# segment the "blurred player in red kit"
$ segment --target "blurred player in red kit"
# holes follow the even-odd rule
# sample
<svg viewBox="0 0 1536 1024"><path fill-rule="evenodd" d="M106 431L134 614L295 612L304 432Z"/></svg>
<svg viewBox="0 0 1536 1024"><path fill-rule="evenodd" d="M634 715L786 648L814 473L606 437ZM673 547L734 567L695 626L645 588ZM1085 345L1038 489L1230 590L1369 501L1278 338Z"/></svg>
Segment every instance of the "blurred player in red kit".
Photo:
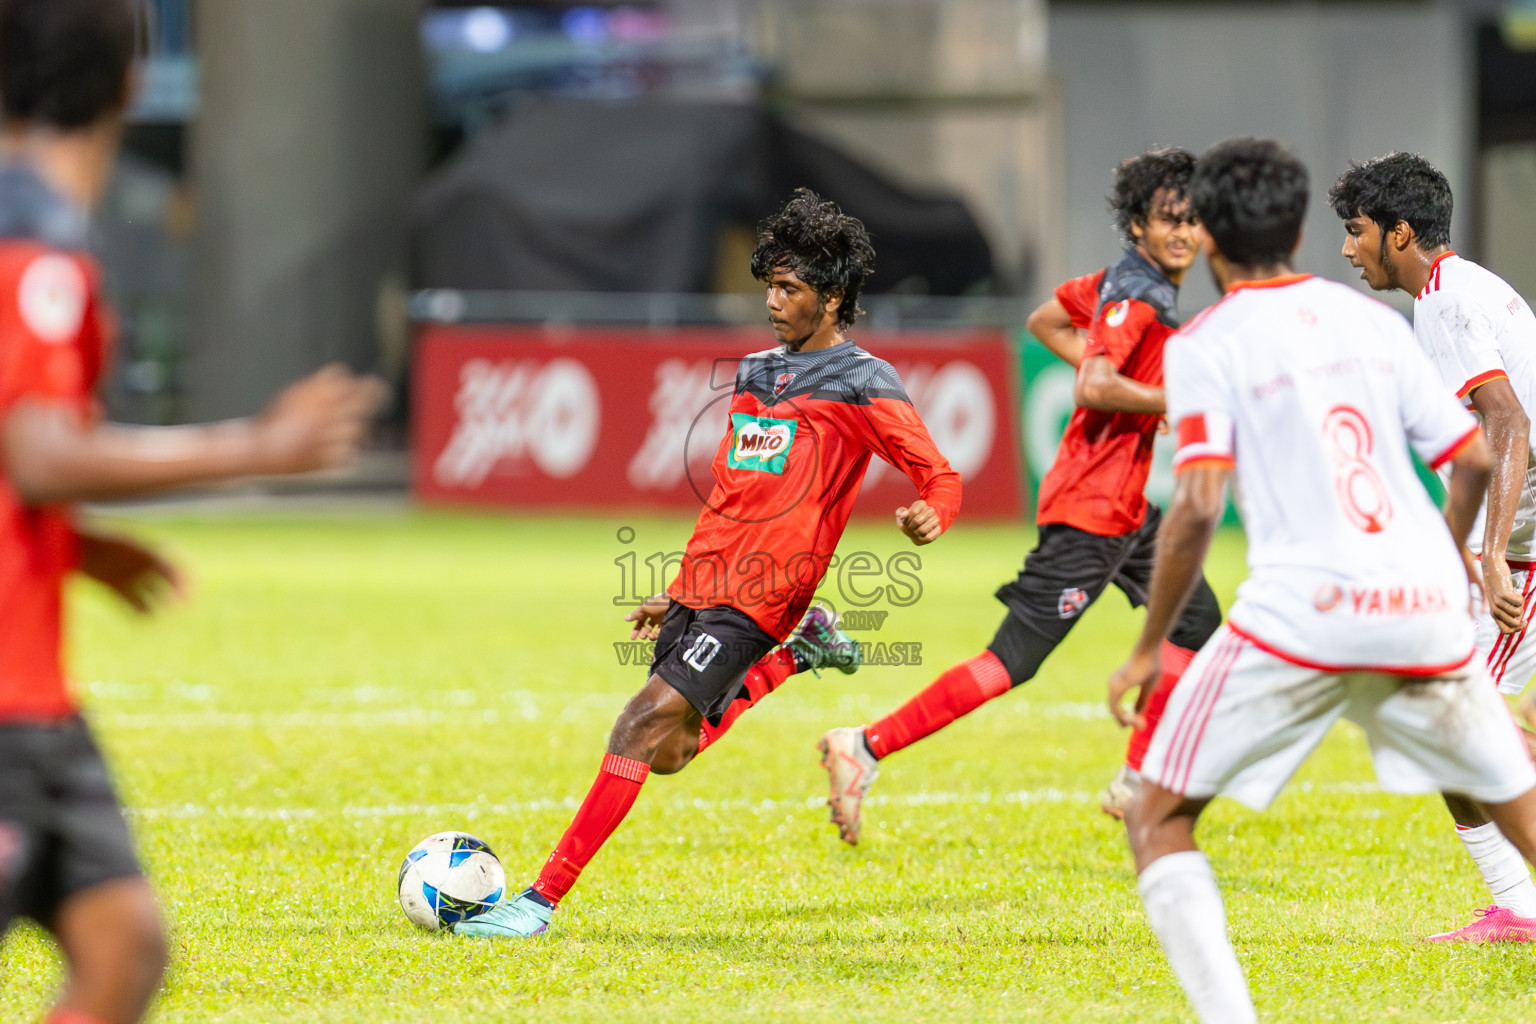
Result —
<svg viewBox="0 0 1536 1024"><path fill-rule="evenodd" d="M1194 157L1178 149L1154 149L1118 165L1110 206L1128 246L1125 256L1112 267L1065 282L1029 319L1027 326L1048 348L1078 369L1074 395L1076 404L1052 466L1041 483L1037 516L1039 541L1016 578L996 593L1009 610L987 650L953 667L891 714L869 726L834 728L821 739L822 765L830 773L832 818L845 842L858 843L863 801L883 759L1033 678L1090 604L1113 582L1136 607L1145 603L1160 513L1143 497L1155 436L1165 409L1162 382L1162 344L1178 325L1175 308L1178 286L1199 252L1199 231L1186 194ZM1119 817L1129 799L1155 721L1182 668L1220 624L1220 607L1204 580L1162 652L1166 681L1148 696L1147 724L1132 735L1125 766L1102 797L1105 811Z"/></svg>
<svg viewBox="0 0 1536 1024"><path fill-rule="evenodd" d="M141 611L179 584L174 568L132 539L98 533L78 521L71 502L142 495L241 475L299 472L342 464L353 455L380 396L378 384L331 367L292 387L258 417L208 426L133 429L105 424L93 396L106 367L113 330L99 290L100 270L87 251L89 212L107 185L129 98L136 24L128 0L6 0L0 7L0 255L0 588L0 933L19 915L34 919L56 939L67 963L64 984L47 1024L130 1024L141 1019L165 968L166 946L153 894L141 872L107 771L60 665L65 577L77 570L99 581Z"/></svg>
<svg viewBox="0 0 1536 1024"><path fill-rule="evenodd" d="M767 287L767 308L779 347L744 357L738 366L726 427L712 465L715 484L697 521L678 576L669 589L629 615L637 635L658 641L648 681L618 717L597 780L531 888L453 929L461 935L527 937L545 933L553 910L631 808L649 773L674 774L786 677L829 656L830 623L816 629L816 609L806 612L846 524L872 455L905 472L922 497L895 512L898 526L915 544L929 544L951 525L960 507L961 479L937 450L891 366L844 336L860 314L856 301L875 258L864 225L803 188L759 232L751 270Z"/></svg>

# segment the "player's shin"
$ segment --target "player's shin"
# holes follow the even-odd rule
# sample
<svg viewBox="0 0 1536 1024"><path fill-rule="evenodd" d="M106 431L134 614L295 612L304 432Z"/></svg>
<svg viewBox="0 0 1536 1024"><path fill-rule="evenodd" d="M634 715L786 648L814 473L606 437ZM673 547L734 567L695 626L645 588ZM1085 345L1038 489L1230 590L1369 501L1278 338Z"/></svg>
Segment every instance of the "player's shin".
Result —
<svg viewBox="0 0 1536 1024"><path fill-rule="evenodd" d="M871 753L877 758L882 758L935 732L1010 689L1011 683L1008 671L996 654L989 650L954 666L942 674L931 684L892 713L866 728L865 735Z"/></svg>
<svg viewBox="0 0 1536 1024"><path fill-rule="evenodd" d="M1145 755L1158 722L1177 683L1197 652L1174 644L1165 640L1161 646L1162 673L1142 712L1144 725L1132 731L1128 744L1125 764L1135 772L1140 772Z"/></svg>
<svg viewBox="0 0 1536 1024"><path fill-rule="evenodd" d="M1513 844L1530 864L1536 867L1536 786L1512 800L1502 803L1484 805L1487 813L1508 841Z"/></svg>
<svg viewBox="0 0 1536 1024"><path fill-rule="evenodd" d="M700 737L696 756L724 735L744 713L777 688L792 675L800 670L791 651L782 646L771 652L749 669L744 680L747 695L734 700L722 716L718 725L713 725L705 718L700 725Z"/></svg>
<svg viewBox="0 0 1536 1024"><path fill-rule="evenodd" d="M1249 1024L1257 1019L1242 971L1228 939L1225 912L1212 870L1203 852L1182 850L1156 859L1139 874L1138 885L1150 922L1179 981L1203 1024Z"/></svg>
<svg viewBox="0 0 1536 1024"><path fill-rule="evenodd" d="M1525 861L1518 850L1500 832L1498 826L1491 823L1473 828L1456 825L1457 834L1483 876L1497 905L1523 918L1536 918L1536 890Z"/></svg>
<svg viewBox="0 0 1536 1024"><path fill-rule="evenodd" d="M557 904L574 885L581 872L627 815L650 771L650 767L643 762L610 753L604 756L599 773L573 820L549 857L532 889L552 905Z"/></svg>

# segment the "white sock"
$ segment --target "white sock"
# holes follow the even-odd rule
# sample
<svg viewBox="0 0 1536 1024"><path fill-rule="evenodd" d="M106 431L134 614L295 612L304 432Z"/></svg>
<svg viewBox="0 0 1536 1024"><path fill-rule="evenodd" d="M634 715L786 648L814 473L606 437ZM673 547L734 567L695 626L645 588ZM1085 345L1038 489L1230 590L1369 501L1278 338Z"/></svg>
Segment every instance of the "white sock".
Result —
<svg viewBox="0 0 1536 1024"><path fill-rule="evenodd" d="M1229 941L1223 905L1208 859L1198 850L1165 855L1152 863L1139 875L1138 886L1152 926L1179 981L1203 1024L1250 1024L1257 1020L1246 982Z"/></svg>
<svg viewBox="0 0 1536 1024"><path fill-rule="evenodd" d="M1533 883L1524 858L1499 830L1496 824L1490 823L1471 829L1457 827L1457 833L1491 890L1496 905L1510 910L1521 917L1536 917L1536 887Z"/></svg>

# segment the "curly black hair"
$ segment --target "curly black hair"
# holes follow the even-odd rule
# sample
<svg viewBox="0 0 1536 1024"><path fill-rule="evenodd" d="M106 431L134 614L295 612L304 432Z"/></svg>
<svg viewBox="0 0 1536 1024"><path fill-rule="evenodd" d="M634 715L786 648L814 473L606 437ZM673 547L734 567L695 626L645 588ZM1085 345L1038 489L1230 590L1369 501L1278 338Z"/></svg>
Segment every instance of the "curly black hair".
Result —
<svg viewBox="0 0 1536 1024"><path fill-rule="evenodd" d="M806 188L798 188L780 212L761 223L750 267L755 278L766 282L776 272L786 267L815 290L823 303L835 293L842 294L838 314L838 329L850 328L864 312L856 303L865 281L874 270L875 253L864 225L856 218L843 214L839 207Z"/></svg>
<svg viewBox="0 0 1536 1024"><path fill-rule="evenodd" d="M1123 161L1116 167L1113 191L1106 198L1118 229L1127 242L1133 241L1132 224L1144 224L1153 212L1151 208L1158 190L1167 190L1169 200L1176 205L1186 198L1188 186L1195 163L1195 156L1179 148L1159 147Z"/></svg>
<svg viewBox="0 0 1536 1024"><path fill-rule="evenodd" d="M6 0L0 7L0 104L6 116L23 121L35 122L66 130L83 128L127 102L128 73L136 47L136 23L133 9L126 0Z"/></svg>
<svg viewBox="0 0 1536 1024"><path fill-rule="evenodd" d="M1288 262L1298 242L1309 198L1309 177L1306 167L1281 143L1268 139L1240 138L1218 144L1199 156L1189 190L1196 213L1220 252L1233 263L1257 266Z"/></svg>
<svg viewBox="0 0 1536 1024"><path fill-rule="evenodd" d="M1352 164L1328 192L1328 200L1341 221L1364 215L1381 227L1384 245L1386 235L1402 221L1408 222L1422 248L1430 250L1449 245L1453 205L1452 190L1446 177L1423 157L1413 153L1393 152L1361 164Z"/></svg>

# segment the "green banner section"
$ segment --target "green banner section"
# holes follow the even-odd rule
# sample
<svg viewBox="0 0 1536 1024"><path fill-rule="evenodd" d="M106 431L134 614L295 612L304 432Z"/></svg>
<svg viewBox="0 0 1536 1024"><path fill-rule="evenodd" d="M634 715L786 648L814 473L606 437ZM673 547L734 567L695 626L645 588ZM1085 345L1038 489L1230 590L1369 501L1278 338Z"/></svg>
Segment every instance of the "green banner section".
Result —
<svg viewBox="0 0 1536 1024"><path fill-rule="evenodd" d="M1020 359L1020 377L1022 384L1022 406L1021 424L1030 507L1035 508L1040 480L1053 464L1057 447L1075 406L1073 400L1074 370L1025 331L1018 331L1016 338ZM1173 491L1172 459L1175 449L1171 435L1158 435L1154 443L1154 457L1146 488L1148 500L1165 509ZM1240 520L1230 500L1223 523L1236 525Z"/></svg>
<svg viewBox="0 0 1536 1024"><path fill-rule="evenodd" d="M1439 476L1425 465L1417 456L1410 452L1416 470L1426 489L1434 500L1436 505L1443 508L1447 492Z"/></svg>
<svg viewBox="0 0 1536 1024"><path fill-rule="evenodd" d="M1021 429L1030 509L1035 509L1040 480L1053 463L1058 444L1074 408L1073 398L1074 370L1025 331L1019 330L1016 336L1022 391ZM1159 435L1154 444L1154 458L1146 488L1146 495L1151 502L1165 509L1173 491L1172 459L1174 447L1171 435ZM1438 506L1443 504L1445 490L1438 476L1414 456L1414 463L1421 480ZM1234 505L1230 499L1223 523L1230 525L1241 523Z"/></svg>

